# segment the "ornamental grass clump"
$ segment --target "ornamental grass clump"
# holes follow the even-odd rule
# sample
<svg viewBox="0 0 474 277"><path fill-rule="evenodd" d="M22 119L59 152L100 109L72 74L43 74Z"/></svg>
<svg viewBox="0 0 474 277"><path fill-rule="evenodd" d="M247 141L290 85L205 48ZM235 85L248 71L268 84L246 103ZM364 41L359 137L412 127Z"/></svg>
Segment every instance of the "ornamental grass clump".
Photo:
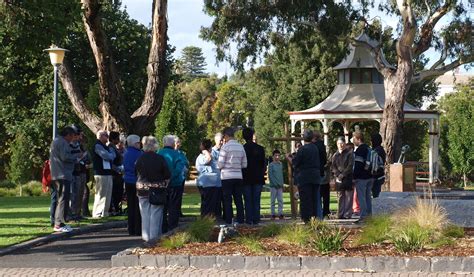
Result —
<svg viewBox="0 0 474 277"><path fill-rule="evenodd" d="M280 233L277 237L278 240L284 242L301 246L303 246L309 243L312 237L312 232L310 228L308 226L300 224L291 224L283 227Z"/></svg>
<svg viewBox="0 0 474 277"><path fill-rule="evenodd" d="M432 199L425 200L421 199L416 199L416 204L408 210L407 216L402 217L402 220L410 222L415 221L421 228L429 230L434 233L441 232L444 227L448 224L447 214L445 209L438 204L436 200Z"/></svg>
<svg viewBox="0 0 474 277"><path fill-rule="evenodd" d="M236 239L236 242L242 245L244 245L247 249L253 253L257 254L261 254L264 253L264 249L262 245L257 236L249 235L251 236L243 236Z"/></svg>
<svg viewBox="0 0 474 277"><path fill-rule="evenodd" d="M387 215L380 215L371 217L366 221L366 225L362 227L361 234L360 232L355 240L355 246L366 245L376 245L381 243L389 239L390 230L393 224L393 221L391 217Z"/></svg>
<svg viewBox="0 0 474 277"><path fill-rule="evenodd" d="M191 237L191 241L196 242L205 242L209 241L216 223L216 219L213 217L209 216L205 216L205 217L197 219L197 220L189 224L187 231Z"/></svg>
<svg viewBox="0 0 474 277"><path fill-rule="evenodd" d="M260 237L263 238L273 237L279 235L281 232L283 228L283 225L274 223L270 223L268 224L263 226L260 231L259 234Z"/></svg>
<svg viewBox="0 0 474 277"><path fill-rule="evenodd" d="M168 249L177 249L182 247L186 244L190 242L191 238L191 236L186 232L180 232L168 237L167 237L163 239L162 240L160 244L163 248Z"/></svg>
<svg viewBox="0 0 474 277"><path fill-rule="evenodd" d="M398 251L402 253L406 253L414 251L418 251L424 248L431 240L430 238L432 234L429 229L422 228L417 222L406 222L394 230L392 240L395 247Z"/></svg>
<svg viewBox="0 0 474 277"><path fill-rule="evenodd" d="M344 242L347 238L350 233L343 231L343 229L339 227L329 225L322 221L312 219L310 222L310 228L313 233L313 238L311 243L314 248L322 254L326 254L339 251L342 247Z"/></svg>

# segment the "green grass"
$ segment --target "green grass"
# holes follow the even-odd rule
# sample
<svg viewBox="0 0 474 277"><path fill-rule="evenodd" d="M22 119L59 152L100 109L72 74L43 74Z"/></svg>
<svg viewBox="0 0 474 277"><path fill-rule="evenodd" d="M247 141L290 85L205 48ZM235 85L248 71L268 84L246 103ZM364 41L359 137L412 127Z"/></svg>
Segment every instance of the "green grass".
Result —
<svg viewBox="0 0 474 277"><path fill-rule="evenodd" d="M366 225L362 227L362 232L358 236L355 242L356 245L364 245L377 244L381 243L389 238L389 234L391 226L393 225L393 221L390 216L386 215L380 215L376 216L370 217L367 221Z"/></svg>
<svg viewBox="0 0 474 277"><path fill-rule="evenodd" d="M180 232L168 237L164 238L160 243L160 244L163 248L170 249L177 249L182 247L191 240L191 236L186 232Z"/></svg>
<svg viewBox="0 0 474 277"><path fill-rule="evenodd" d="M312 231L307 225L297 224L290 224L284 226L280 233L277 237L279 241L285 242L291 244L299 245L300 246L304 246L309 243L312 237Z"/></svg>
<svg viewBox="0 0 474 277"><path fill-rule="evenodd" d="M53 233L50 225L49 214L50 197L46 196L38 197L0 197L0 248L38 237ZM72 227L77 227L94 223L99 223L118 220L124 220L126 216L117 216L100 219L88 219L80 222L71 224ZM93 209L91 203L89 208ZM93 201L93 196L90 200Z"/></svg>
<svg viewBox="0 0 474 277"><path fill-rule="evenodd" d="M38 197L0 197L0 248L52 233L52 228L50 227L49 212L50 196L40 196ZM198 216L200 212L200 196L197 194L184 194L183 199L182 211L185 215ZM90 219L71 225L76 227L93 223L100 223L115 220L125 220L123 215L118 217L111 217L104 219ZM270 214L270 192L262 192L261 205L262 214L266 215ZM284 214L290 214L291 212L289 193L284 193ZM331 210L337 209L337 203L335 194L331 194ZM92 211L93 195L90 196L90 208Z"/></svg>
<svg viewBox="0 0 474 277"><path fill-rule="evenodd" d="M238 244L243 245L250 251L255 254L261 254L265 252L264 248L260 242L260 238L256 236L242 236L244 237L240 237L236 240Z"/></svg>

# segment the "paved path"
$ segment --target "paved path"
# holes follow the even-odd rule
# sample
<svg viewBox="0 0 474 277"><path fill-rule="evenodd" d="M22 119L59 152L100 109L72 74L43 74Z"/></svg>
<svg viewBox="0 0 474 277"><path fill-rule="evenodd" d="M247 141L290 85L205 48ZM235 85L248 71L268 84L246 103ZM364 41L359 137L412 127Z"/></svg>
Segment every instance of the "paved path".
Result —
<svg viewBox="0 0 474 277"><path fill-rule="evenodd" d="M66 269L48 268L34 269L30 268L4 269L0 268L0 276L46 276L50 277L55 276L89 276L93 277L100 276L110 276L114 277L125 276L178 276L182 277L191 276L216 276L223 277L227 276L231 277L238 276L265 277L282 276L286 277L299 276L344 277L348 276L361 277L423 277L427 276L432 277L457 276L472 276L472 274L454 273L423 273L419 272L401 273L388 272L380 273L363 273L341 272L325 272L313 270L291 271L287 270L228 270L202 269L186 269L178 268L166 269L144 268L114 268L108 269L86 268L74 268Z"/></svg>
<svg viewBox="0 0 474 277"><path fill-rule="evenodd" d="M139 245L141 242L141 238L128 236L126 228L117 228L85 234L61 240L27 250L20 251L4 256L0 257L0 268L17 268L32 267L41 268L45 267L52 268L109 268L111 265L111 256L124 249Z"/></svg>

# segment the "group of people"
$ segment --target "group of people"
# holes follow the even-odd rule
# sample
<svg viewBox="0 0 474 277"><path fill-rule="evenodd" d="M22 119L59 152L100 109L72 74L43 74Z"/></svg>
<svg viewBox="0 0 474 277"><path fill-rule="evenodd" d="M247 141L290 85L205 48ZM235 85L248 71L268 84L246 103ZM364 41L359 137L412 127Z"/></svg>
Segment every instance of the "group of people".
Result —
<svg viewBox="0 0 474 277"><path fill-rule="evenodd" d="M180 218L185 179L189 170L189 163L184 152L180 150L181 142L175 134L163 136L163 148L159 148L158 140L152 136L140 137L134 134L124 137L117 132L97 131L97 139L90 153L85 148L85 138L79 127L74 125L64 128L59 136L52 143L50 157L51 181L51 222L55 231L68 232L72 229L64 223L68 220L79 220L84 216L90 215L88 208L89 189L87 185L89 167L93 167L95 193L92 217L99 218L121 210L121 203L125 188L128 216L128 231L130 235L141 235L144 241L149 244L156 242L161 234L177 227ZM244 128L242 133L245 144L240 144L235 138L235 128L228 127L214 136L214 146L210 139L203 139L200 144L200 153L195 162L198 175L196 181L201 197L201 216L212 216L223 220L228 224L237 223L260 224L260 199L267 169L271 194L271 219L283 218L283 170L280 151L274 149L270 164L266 160L264 148L256 143L254 129ZM358 212L360 204L360 218L371 215L371 197L379 195L384 173L375 177L367 167L367 157L371 150L365 143L361 133L355 132L352 139L355 149L342 138L337 139L338 150L328 164L326 149L319 132L306 130L303 135L304 144L297 145L297 152L286 156L293 168L294 178L299 192L301 218L306 223L313 217L321 219L329 214L329 182L331 174L335 180L339 201L338 218L351 218L354 211ZM385 153L381 145L381 138L378 134L372 136L372 147L385 159ZM232 202L236 208L235 218Z"/></svg>

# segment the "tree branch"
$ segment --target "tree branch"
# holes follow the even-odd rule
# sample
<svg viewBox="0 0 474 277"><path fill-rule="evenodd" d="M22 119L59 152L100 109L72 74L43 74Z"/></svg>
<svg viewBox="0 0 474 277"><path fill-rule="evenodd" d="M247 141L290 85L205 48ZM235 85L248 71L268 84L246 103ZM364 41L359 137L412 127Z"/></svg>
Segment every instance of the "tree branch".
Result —
<svg viewBox="0 0 474 277"><path fill-rule="evenodd" d="M412 59L411 51L410 51L416 35L417 28L417 24L414 13L411 6L412 4L410 0L397 0L397 6L402 18L403 27L402 32L397 43L396 48L400 63L400 57L408 58Z"/></svg>
<svg viewBox="0 0 474 277"><path fill-rule="evenodd" d="M420 39L416 44L413 49L414 57L417 57L423 53L431 47L431 43L433 38L433 34L434 28L441 18L448 13L453 3L453 0L447 0L444 4L434 11L428 18L425 23L421 25L420 32Z"/></svg>
<svg viewBox="0 0 474 277"><path fill-rule="evenodd" d="M108 46L107 40L101 24L100 9L100 4L98 0L81 0L83 11L83 20L85 27L98 69L99 85L99 91L101 102L102 113L104 118L104 127L107 129L121 131L129 129L131 124L129 115L126 110L122 85L115 67L111 52Z"/></svg>
<svg viewBox="0 0 474 277"><path fill-rule="evenodd" d="M62 86L66 93L77 115L92 132L95 133L102 128L102 120L96 115L93 112L85 103L85 101L74 79L69 63L66 58L61 66L60 66L58 71Z"/></svg>
<svg viewBox="0 0 474 277"><path fill-rule="evenodd" d="M148 81L143 102L139 108L132 114L134 132L138 134L144 134L154 122L155 117L160 110L163 101L164 93L167 81L166 70L167 27L167 0L153 0L153 7L152 30L152 39L147 69Z"/></svg>
<svg viewBox="0 0 474 277"><path fill-rule="evenodd" d="M442 64L446 59L448 55L448 51L447 44L448 46L446 39L443 39L444 45L441 55L439 60L434 63L430 69L430 70L434 70Z"/></svg>
<svg viewBox="0 0 474 277"><path fill-rule="evenodd" d="M439 76L464 64L470 63L474 62L474 56L470 56L470 57L463 59L458 59L449 64L439 68L426 70L416 73L413 79L413 82L419 82L429 78L434 78Z"/></svg>

